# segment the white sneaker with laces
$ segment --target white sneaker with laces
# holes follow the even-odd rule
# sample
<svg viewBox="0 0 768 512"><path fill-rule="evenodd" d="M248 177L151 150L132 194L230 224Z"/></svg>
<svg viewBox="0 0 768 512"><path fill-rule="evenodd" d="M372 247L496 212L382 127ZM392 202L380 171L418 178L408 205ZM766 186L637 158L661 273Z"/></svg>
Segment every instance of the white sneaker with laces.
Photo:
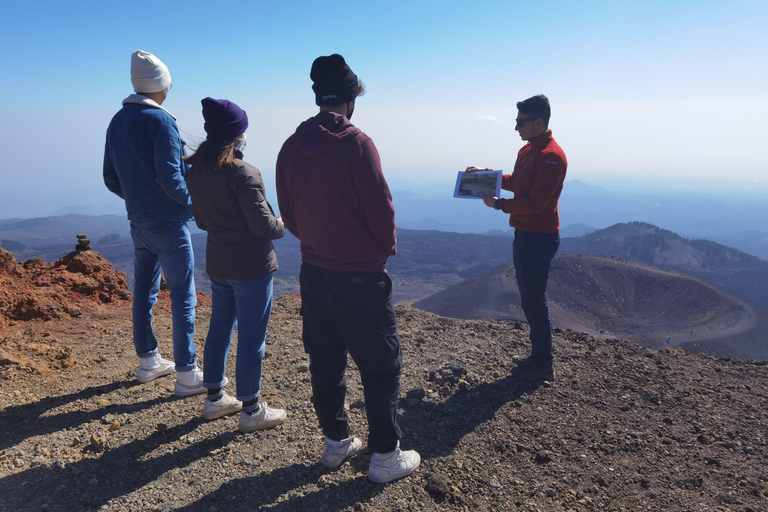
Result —
<svg viewBox="0 0 768 512"><path fill-rule="evenodd" d="M239 431L245 433L272 428L283 423L287 415L285 410L281 409L275 409L269 408L266 402L261 402L259 410L252 415L244 412L241 412L238 428Z"/></svg>
<svg viewBox="0 0 768 512"><path fill-rule="evenodd" d="M187 397L199 394L206 393L207 389L203 385L203 373L197 366L191 370L187 371L178 371L174 390L174 394L178 397Z"/></svg>
<svg viewBox="0 0 768 512"><path fill-rule="evenodd" d="M362 442L356 436L351 437L337 441L325 437L325 449L321 457L320 462L323 466L332 469L338 468L346 459L359 452L362 447Z"/></svg>
<svg viewBox="0 0 768 512"><path fill-rule="evenodd" d="M242 409L242 402L224 392L223 391L223 396L216 401L212 401L206 398L204 404L202 418L210 420L215 419L238 412Z"/></svg>
<svg viewBox="0 0 768 512"><path fill-rule="evenodd" d="M148 357L140 357L140 364L137 376L138 383L146 383L174 372L175 370L175 364L171 361L162 358L158 352Z"/></svg>
<svg viewBox="0 0 768 512"><path fill-rule="evenodd" d="M386 453L380 453L374 452L371 458L368 475L368 479L376 483L385 483L410 475L419 467L421 460L420 456L415 450L403 451L399 449L399 443L394 451Z"/></svg>

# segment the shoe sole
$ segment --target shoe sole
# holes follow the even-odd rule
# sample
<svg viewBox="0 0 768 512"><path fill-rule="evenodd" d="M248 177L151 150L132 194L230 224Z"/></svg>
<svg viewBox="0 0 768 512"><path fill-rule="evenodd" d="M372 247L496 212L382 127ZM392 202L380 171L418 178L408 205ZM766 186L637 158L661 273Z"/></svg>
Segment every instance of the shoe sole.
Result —
<svg viewBox="0 0 768 512"><path fill-rule="evenodd" d="M412 475L420 465L420 460L419 464L410 470L408 473L392 477L389 477L380 479L376 477L372 477L370 473L368 475L368 480L374 483L382 484L391 482Z"/></svg>
<svg viewBox="0 0 768 512"><path fill-rule="evenodd" d="M174 389L174 395L180 398L184 398L201 394L208 392L207 388L194 389L190 388L183 388L179 391L179 384L177 383ZM225 377L223 386L226 386L229 382L228 378Z"/></svg>
<svg viewBox="0 0 768 512"><path fill-rule="evenodd" d="M270 429L280 425L280 424L284 423L287 415L278 421L274 421L270 423L266 424L261 424L253 426L244 427L238 424L238 431L245 433L249 433L257 431Z"/></svg>
<svg viewBox="0 0 768 512"><path fill-rule="evenodd" d="M172 368L168 370L148 377L140 377L142 378L137 377L137 381L142 384L150 382L159 378L170 374L175 372L175 368Z"/></svg>
<svg viewBox="0 0 768 512"><path fill-rule="evenodd" d="M174 390L174 394L176 397L183 398L189 397L205 393L207 393L207 389L203 388L199 390L180 391L177 389Z"/></svg>
<svg viewBox="0 0 768 512"><path fill-rule="evenodd" d="M208 420L212 420L236 413L241 411L242 405L235 409L228 409L211 413L202 413L202 418Z"/></svg>

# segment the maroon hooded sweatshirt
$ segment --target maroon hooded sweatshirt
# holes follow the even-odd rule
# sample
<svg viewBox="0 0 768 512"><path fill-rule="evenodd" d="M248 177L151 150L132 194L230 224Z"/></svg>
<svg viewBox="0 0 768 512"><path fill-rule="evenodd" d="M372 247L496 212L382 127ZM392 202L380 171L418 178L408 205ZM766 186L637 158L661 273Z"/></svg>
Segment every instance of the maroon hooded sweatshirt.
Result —
<svg viewBox="0 0 768 512"><path fill-rule="evenodd" d="M302 262L330 270L383 272L389 256L396 254L396 236L394 212L391 194L383 175L379 156L373 141L344 116L330 112L322 112L301 124L282 146L276 165L276 186L281 217L287 229L301 241Z"/></svg>

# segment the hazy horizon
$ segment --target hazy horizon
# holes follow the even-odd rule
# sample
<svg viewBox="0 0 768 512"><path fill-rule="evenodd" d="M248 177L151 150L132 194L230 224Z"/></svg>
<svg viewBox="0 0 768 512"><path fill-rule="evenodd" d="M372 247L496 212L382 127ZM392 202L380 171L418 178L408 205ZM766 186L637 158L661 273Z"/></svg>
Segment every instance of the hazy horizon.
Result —
<svg viewBox="0 0 768 512"><path fill-rule="evenodd" d="M135 6L125 1L64 3L40 0L32 17L23 4L8 4L0 21L0 41L7 50L0 92L9 100L0 105L0 150L5 156L0 166L0 218L44 216L75 204L120 211L120 200L109 193L101 182L105 128L131 90L129 56L136 48L152 52L168 64L174 85L164 106L176 115L182 135L193 148L204 136L200 100L207 96L232 99L249 113L247 161L262 170L268 192L274 189L274 164L279 148L300 122L317 113L308 72L316 56L341 53L368 88L358 102L353 122L374 139L381 155L384 171L393 191L408 190L434 196L451 196L456 173L470 164L510 171L522 142L514 129L517 101L544 92L552 102L551 129L569 158L568 178L611 189L658 194L710 194L739 201L744 194L768 197L763 119L768 118L768 67L761 66L768 43L768 3L750 0L683 2L552 1L545 6L497 1L470 4L456 0L362 4L331 14L324 5L306 1L283 3L235 3L231 7L241 25L210 23L209 4L196 0L153 5L153 23L139 23L124 14Z"/></svg>

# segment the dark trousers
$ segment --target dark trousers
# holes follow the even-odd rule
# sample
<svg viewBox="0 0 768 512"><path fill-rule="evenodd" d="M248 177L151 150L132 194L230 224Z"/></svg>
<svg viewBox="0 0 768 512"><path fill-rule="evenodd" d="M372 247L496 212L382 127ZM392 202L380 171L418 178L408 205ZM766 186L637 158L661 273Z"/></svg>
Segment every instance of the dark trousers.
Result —
<svg viewBox="0 0 768 512"><path fill-rule="evenodd" d="M386 272L349 272L329 270L303 263L300 272L303 324L303 339L305 350L309 356L314 407L324 435L332 440L340 440L350 436L349 418L344 408L346 389L345 373L348 352L359 369L363 386L369 429L368 447L371 451L382 453L394 450L402 434L397 423L397 406L403 361L392 296L392 283Z"/></svg>
<svg viewBox="0 0 768 512"><path fill-rule="evenodd" d="M531 354L535 362L545 365L551 364L553 359L552 348L551 319L546 294L546 290L551 262L557 252L560 242L559 233L537 233L516 229L513 245L513 258L517 282L521 298L521 306L530 327Z"/></svg>

